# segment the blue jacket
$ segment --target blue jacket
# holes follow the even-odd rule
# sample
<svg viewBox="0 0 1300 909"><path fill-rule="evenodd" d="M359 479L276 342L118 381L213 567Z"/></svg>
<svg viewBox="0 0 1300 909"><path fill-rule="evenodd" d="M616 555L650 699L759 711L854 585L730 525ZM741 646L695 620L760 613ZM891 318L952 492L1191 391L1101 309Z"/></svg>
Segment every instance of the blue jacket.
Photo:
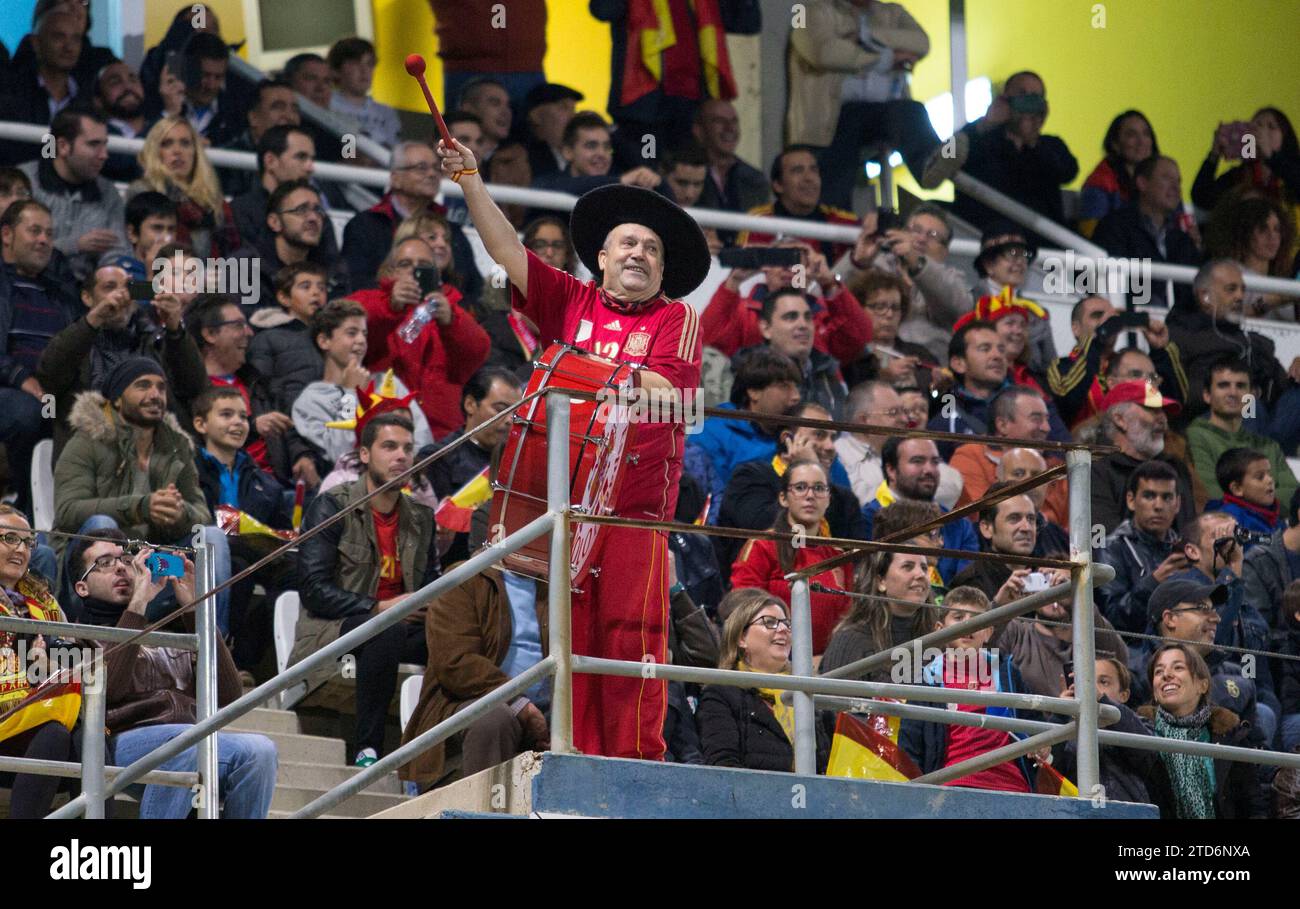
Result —
<svg viewBox="0 0 1300 909"><path fill-rule="evenodd" d="M963 519L948 522L941 527L943 547L948 549L978 552L980 548L978 533L971 521ZM937 568L945 584L950 584L953 577L970 563L970 560L962 560L949 557L939 559ZM874 516L885 506L877 497L861 508L866 530L865 540L874 540ZM940 506L940 511L945 514L948 510Z"/></svg>
<svg viewBox="0 0 1300 909"><path fill-rule="evenodd" d="M1212 499L1206 503L1204 512L1220 511L1235 518L1239 526L1249 531L1271 535L1277 530L1284 526L1280 519L1272 524L1259 510L1247 507L1235 502L1227 502L1222 499ZM1250 544L1245 547L1246 551L1253 549L1256 544Z"/></svg>
<svg viewBox="0 0 1300 909"><path fill-rule="evenodd" d="M259 469L245 451L239 450L236 455L234 470L237 484L238 508L265 524L275 529L289 529L292 524L292 491L281 485L274 476ZM210 511L215 516L221 493L220 471L221 467L218 461L203 448L199 448L195 457L199 483Z"/></svg>
<svg viewBox="0 0 1300 909"><path fill-rule="evenodd" d="M940 408L940 412L929 420L926 427L933 431L979 435L995 435L988 412L990 403L997 393L1013 384L1009 377L1000 388L987 398L980 398L973 395L960 383L949 392L953 395L955 407L946 404ZM1071 441L1071 435L1061 418L1054 404L1048 400L1047 407L1050 427L1049 438L1055 441ZM949 460L958 443L939 441L936 444L942 457Z"/></svg>

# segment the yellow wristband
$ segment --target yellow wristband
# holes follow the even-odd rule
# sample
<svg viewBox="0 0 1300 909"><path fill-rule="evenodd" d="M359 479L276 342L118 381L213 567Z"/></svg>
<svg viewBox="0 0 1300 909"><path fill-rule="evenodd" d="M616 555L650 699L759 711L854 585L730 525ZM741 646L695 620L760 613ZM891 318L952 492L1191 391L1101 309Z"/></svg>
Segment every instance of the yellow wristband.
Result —
<svg viewBox="0 0 1300 909"><path fill-rule="evenodd" d="M461 176L477 174L479 169L475 168L473 169L463 169L458 171L452 175L453 182L459 183Z"/></svg>

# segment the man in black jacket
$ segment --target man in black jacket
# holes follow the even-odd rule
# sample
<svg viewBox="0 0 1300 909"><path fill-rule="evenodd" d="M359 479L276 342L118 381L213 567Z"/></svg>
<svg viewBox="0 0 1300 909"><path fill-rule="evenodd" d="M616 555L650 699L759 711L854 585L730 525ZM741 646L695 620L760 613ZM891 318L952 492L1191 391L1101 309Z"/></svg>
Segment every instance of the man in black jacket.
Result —
<svg viewBox="0 0 1300 909"><path fill-rule="evenodd" d="M267 197L262 219L263 229L248 240L232 255L257 262L260 281L256 299L257 309L276 309L277 293L276 279L283 267L308 262L323 266L328 277L328 293L330 297L344 296L350 288L345 266L332 245L333 229L322 205L319 191L305 178L281 182Z"/></svg>
<svg viewBox="0 0 1300 909"><path fill-rule="evenodd" d="M1178 165L1172 158L1156 155L1136 165L1134 176L1138 195L1130 204L1112 212L1102 219L1095 230L1092 240L1113 256L1192 266L1198 265L1202 257L1197 241L1179 228L1176 216L1182 205L1181 181ZM1191 289L1185 284L1174 285L1174 300L1168 299L1169 282L1156 281L1150 289L1151 303L1168 307L1177 303L1185 307L1192 303Z"/></svg>
<svg viewBox="0 0 1300 909"><path fill-rule="evenodd" d="M299 586L304 611L299 617L291 662L296 662L406 599L410 594L432 582L439 570L432 512L394 487L300 545ZM367 767L384 751L385 716L397 686L398 666L405 661L425 665L428 657L421 610L357 647L352 655L356 681L356 764ZM359 451L365 474L357 482L331 489L315 498L304 520L304 531L314 528L407 470L413 455L413 427L404 417L384 413L364 426ZM326 667L308 675L309 688L319 687L331 677L335 667Z"/></svg>
<svg viewBox="0 0 1300 909"><path fill-rule="evenodd" d="M1115 578L1096 592L1096 599L1108 619L1120 630L1145 633L1148 622L1148 600L1159 583L1190 566L1185 546L1175 550L1174 544L1180 539L1172 524L1180 510L1180 498L1177 487L1178 475L1168 463L1154 459L1142 463L1130 474L1125 491L1125 506L1132 516L1122 522L1109 536L1098 558L1115 569Z"/></svg>
<svg viewBox="0 0 1300 909"><path fill-rule="evenodd" d="M321 379L324 367L322 357L310 327L313 317L328 301L328 269L309 260L280 268L275 277L275 298L279 306L255 312L249 323L260 329L248 344L247 361L269 380L272 395L277 411L291 414L294 402L307 385Z"/></svg>

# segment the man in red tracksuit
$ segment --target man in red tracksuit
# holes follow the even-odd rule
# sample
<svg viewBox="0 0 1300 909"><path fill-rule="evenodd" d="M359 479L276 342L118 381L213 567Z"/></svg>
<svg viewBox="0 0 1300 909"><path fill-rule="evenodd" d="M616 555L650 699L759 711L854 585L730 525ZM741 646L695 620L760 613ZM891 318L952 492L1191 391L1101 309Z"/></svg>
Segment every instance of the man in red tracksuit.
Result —
<svg viewBox="0 0 1300 909"><path fill-rule="evenodd" d="M588 192L576 203L570 224L575 251L600 282L582 282L544 263L521 244L513 226L488 195L471 151L457 141L438 145L444 174L459 179L471 217L490 256L503 267L513 286L512 305L536 324L543 344L558 340L607 358L636 366L635 387L646 393L680 392L684 396L697 393L702 349L698 314L679 298L689 294L707 275L710 258L703 232L684 211L657 193L631 186L611 185ZM618 660L665 662L668 613L668 545L664 533L621 527L602 528L592 558L593 574L572 597L572 640L575 653ZM663 759L666 686L662 680L574 674L574 745L585 753L657 760ZM615 511L620 517L670 521L676 505L685 429L679 420L638 423Z"/></svg>

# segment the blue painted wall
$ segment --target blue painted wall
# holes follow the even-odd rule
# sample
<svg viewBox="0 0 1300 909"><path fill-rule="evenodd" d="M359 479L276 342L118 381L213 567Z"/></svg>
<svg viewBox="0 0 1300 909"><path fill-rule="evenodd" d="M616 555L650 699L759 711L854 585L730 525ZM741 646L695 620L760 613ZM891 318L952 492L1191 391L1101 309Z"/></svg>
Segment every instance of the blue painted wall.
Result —
<svg viewBox="0 0 1300 909"><path fill-rule="evenodd" d="M17 47L23 36L30 31L31 16L37 0L3 0L0 4L0 39L8 49L11 55Z"/></svg>

